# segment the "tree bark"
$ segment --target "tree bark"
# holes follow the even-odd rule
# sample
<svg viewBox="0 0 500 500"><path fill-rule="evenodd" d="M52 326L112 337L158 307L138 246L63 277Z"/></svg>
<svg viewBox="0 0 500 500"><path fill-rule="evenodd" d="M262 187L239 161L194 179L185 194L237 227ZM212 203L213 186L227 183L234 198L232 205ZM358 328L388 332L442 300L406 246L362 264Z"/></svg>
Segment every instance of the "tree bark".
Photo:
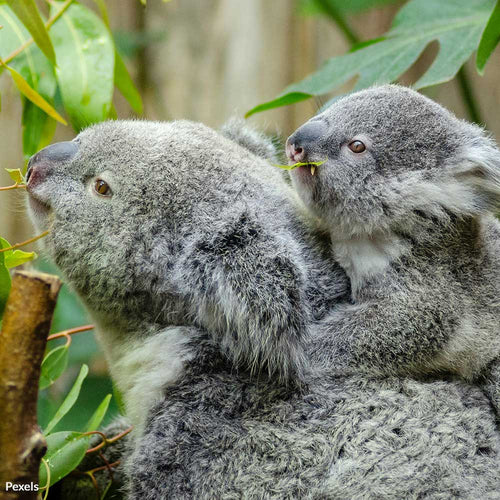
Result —
<svg viewBox="0 0 500 500"><path fill-rule="evenodd" d="M37 499L35 488L38 483L38 473L40 461L46 450L46 444L37 422L37 397L41 363L43 358L53 313L61 283L57 277L41 273L18 271L13 275L12 286L4 314L2 330L0 334L0 500L21 499ZM16 492L13 485L6 491L8 482L18 486ZM19 492L19 485L23 485L23 490Z"/></svg>

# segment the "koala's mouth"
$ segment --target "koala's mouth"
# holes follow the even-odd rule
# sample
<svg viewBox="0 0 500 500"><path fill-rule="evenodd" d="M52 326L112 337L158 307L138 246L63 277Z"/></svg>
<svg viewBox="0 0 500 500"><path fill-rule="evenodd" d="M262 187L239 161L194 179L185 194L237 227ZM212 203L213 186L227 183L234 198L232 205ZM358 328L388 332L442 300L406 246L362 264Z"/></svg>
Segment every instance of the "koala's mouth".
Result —
<svg viewBox="0 0 500 500"><path fill-rule="evenodd" d="M46 202L29 192L28 202L30 215L32 220L39 229L46 229L48 225L51 211L51 206Z"/></svg>

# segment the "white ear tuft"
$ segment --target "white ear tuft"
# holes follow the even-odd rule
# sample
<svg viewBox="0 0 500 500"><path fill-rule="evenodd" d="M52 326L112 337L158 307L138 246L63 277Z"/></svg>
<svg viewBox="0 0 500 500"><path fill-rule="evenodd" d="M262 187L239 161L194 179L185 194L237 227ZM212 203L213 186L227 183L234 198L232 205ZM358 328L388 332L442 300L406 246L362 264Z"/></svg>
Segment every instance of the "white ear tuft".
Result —
<svg viewBox="0 0 500 500"><path fill-rule="evenodd" d="M474 194L474 203L480 211L488 211L497 212L500 208L500 152L493 141L487 137L486 136L476 137L462 148L458 156L458 160L455 164L451 166L451 172L454 178L459 182L470 189Z"/></svg>

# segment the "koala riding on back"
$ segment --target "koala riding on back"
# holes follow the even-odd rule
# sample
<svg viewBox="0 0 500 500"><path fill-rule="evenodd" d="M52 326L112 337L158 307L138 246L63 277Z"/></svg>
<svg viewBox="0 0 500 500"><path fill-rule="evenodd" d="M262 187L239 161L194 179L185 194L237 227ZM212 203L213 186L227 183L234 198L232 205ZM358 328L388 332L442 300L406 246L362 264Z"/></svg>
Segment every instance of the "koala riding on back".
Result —
<svg viewBox="0 0 500 500"><path fill-rule="evenodd" d="M326 161L315 169L305 165L292 171L292 183L304 202L330 232L334 256L350 277L353 303L336 308L319 326L330 345L330 350L311 348L322 364L340 369L353 368L384 373L427 373L433 371L459 374L471 381L500 354L500 225L494 216L500 206L500 151L481 128L460 120L438 104L410 89L388 84L355 93L342 98L298 129L287 141L287 153L291 163Z"/></svg>

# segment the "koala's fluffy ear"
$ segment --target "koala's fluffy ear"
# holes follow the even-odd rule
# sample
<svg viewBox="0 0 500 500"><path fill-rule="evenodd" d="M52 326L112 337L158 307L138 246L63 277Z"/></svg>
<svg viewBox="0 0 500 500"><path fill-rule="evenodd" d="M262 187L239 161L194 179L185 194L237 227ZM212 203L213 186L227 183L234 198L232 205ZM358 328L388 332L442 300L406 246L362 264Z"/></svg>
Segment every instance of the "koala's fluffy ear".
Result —
<svg viewBox="0 0 500 500"><path fill-rule="evenodd" d="M259 157L276 162L278 161L278 152L272 140L261 132L249 126L244 119L233 117L222 126L220 132L226 137L230 139Z"/></svg>
<svg viewBox="0 0 500 500"><path fill-rule="evenodd" d="M485 136L480 127L472 126L477 133L472 139L466 140L458 155L451 166L451 173L457 181L468 189L470 193L469 208L472 213L487 211L498 212L500 208L500 152L493 140Z"/></svg>

